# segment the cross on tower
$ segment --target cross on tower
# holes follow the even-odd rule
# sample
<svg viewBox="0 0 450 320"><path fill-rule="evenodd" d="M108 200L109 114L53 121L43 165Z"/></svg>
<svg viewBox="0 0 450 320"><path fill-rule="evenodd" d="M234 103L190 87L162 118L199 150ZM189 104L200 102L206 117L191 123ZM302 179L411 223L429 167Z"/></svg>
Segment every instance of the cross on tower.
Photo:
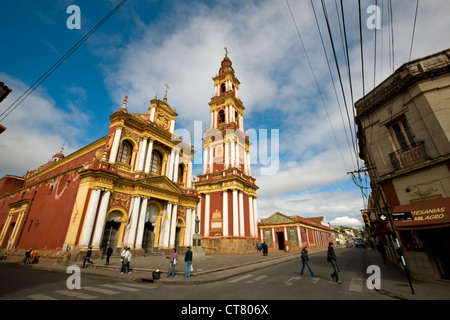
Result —
<svg viewBox="0 0 450 320"><path fill-rule="evenodd" d="M228 51L227 47L224 47L226 53L225 55L227 58L228 52Z"/></svg>
<svg viewBox="0 0 450 320"><path fill-rule="evenodd" d="M166 89L165 92L164 101L167 101L167 90L170 89L169 85L167 84L165 84Z"/></svg>

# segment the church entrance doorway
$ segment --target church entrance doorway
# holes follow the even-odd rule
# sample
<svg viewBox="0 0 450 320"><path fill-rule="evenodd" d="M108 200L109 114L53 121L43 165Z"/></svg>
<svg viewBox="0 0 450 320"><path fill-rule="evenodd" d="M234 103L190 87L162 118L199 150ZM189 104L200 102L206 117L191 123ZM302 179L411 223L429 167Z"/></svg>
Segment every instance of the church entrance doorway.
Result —
<svg viewBox="0 0 450 320"><path fill-rule="evenodd" d="M151 252L152 252L155 244L155 225L156 227L159 211L158 207L155 203L150 203L147 208L146 220L144 227L144 233L143 237L142 246L146 253Z"/></svg>
<svg viewBox="0 0 450 320"><path fill-rule="evenodd" d="M109 214L105 225L101 247L102 251L106 254L106 250L110 245L113 250L113 252L117 252L117 242L118 242L120 226L121 226L122 214L118 211L114 211Z"/></svg>
<svg viewBox="0 0 450 320"><path fill-rule="evenodd" d="M284 250L285 247L284 242L284 233L282 232L276 232L277 235L278 245L279 250Z"/></svg>
<svg viewBox="0 0 450 320"><path fill-rule="evenodd" d="M155 234L154 233L154 228L151 222L149 221L148 220L145 224L144 229L144 234L143 239L142 246L146 253L151 252L153 251Z"/></svg>

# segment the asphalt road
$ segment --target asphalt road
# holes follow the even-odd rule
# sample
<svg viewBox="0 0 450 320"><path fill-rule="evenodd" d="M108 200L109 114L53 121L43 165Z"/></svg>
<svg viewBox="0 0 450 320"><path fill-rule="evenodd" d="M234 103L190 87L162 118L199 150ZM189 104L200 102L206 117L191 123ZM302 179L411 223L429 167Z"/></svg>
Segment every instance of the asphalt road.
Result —
<svg viewBox="0 0 450 320"><path fill-rule="evenodd" d="M342 284L337 284L332 281L330 275L332 271L331 263L326 262L326 252L321 252L310 254L311 266L315 276L311 277L306 269L303 277L300 276L301 260L298 259L237 276L229 279L212 283L195 285L163 285L130 281L109 278L102 276L83 274L80 280L81 289L69 289L66 282L72 274L50 271L11 264L0 264L0 300L141 300L164 301L182 300L189 301L216 300L251 300L255 301L274 300L380 300L390 298L367 288L366 283L367 276L363 256L363 250L357 248L341 249L336 249Z"/></svg>

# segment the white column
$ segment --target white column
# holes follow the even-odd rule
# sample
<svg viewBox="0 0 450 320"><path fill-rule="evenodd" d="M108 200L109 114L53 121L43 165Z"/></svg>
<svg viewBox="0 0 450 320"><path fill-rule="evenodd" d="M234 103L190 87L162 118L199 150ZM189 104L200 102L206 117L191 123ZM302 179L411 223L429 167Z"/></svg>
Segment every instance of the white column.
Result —
<svg viewBox="0 0 450 320"><path fill-rule="evenodd" d="M110 151L109 162L111 163L115 163L116 161L117 156L122 132L122 128L118 127L116 130L112 146Z"/></svg>
<svg viewBox="0 0 450 320"><path fill-rule="evenodd" d="M238 193L237 189L232 191L233 197L233 236L239 236L239 223L238 204Z"/></svg>
<svg viewBox="0 0 450 320"><path fill-rule="evenodd" d="M227 169L229 166L229 144L227 140L225 140L225 157L224 155L225 159L225 164L224 168Z"/></svg>
<svg viewBox="0 0 450 320"><path fill-rule="evenodd" d="M145 162L145 166L144 171L145 173L149 173L150 171L150 169L152 158L153 140L151 139L149 139L149 141L148 145L146 158Z"/></svg>
<svg viewBox="0 0 450 320"><path fill-rule="evenodd" d="M136 242L135 247L139 249L142 249L143 234L144 234L145 221L147 210L147 206L148 200L149 199L145 198L142 201L141 209L140 211L138 225L137 229Z"/></svg>
<svg viewBox="0 0 450 320"><path fill-rule="evenodd" d="M247 165L248 175L251 175L251 171L250 158L250 153L248 153L250 152L246 153L247 161Z"/></svg>
<svg viewBox="0 0 450 320"><path fill-rule="evenodd" d="M166 214L163 222L164 224L164 235L162 247L169 247L170 226L171 222L172 207L172 203L168 203L166 209Z"/></svg>
<svg viewBox="0 0 450 320"><path fill-rule="evenodd" d="M256 229L254 223L252 223L254 220L253 203L253 199L250 195L248 196L249 202L249 216L250 236L253 237L257 237L257 227Z"/></svg>
<svg viewBox="0 0 450 320"><path fill-rule="evenodd" d="M195 233L196 216L197 216L196 212L197 212L194 208L191 213L192 217L191 218L192 223L191 224L191 231L190 242L191 246L193 244L192 242L192 238Z"/></svg>
<svg viewBox="0 0 450 320"><path fill-rule="evenodd" d="M214 148L212 147L210 147L209 151L210 155L209 154L210 159L209 162L210 168L209 172L211 173L215 172L213 170L213 162L214 164L213 156Z"/></svg>
<svg viewBox="0 0 450 320"><path fill-rule="evenodd" d="M136 197L134 203L133 211L131 216L130 227L128 231L128 234L126 246L133 248L135 247L136 232L139 216L139 212L141 203L141 199L140 197Z"/></svg>
<svg viewBox="0 0 450 320"><path fill-rule="evenodd" d="M274 228L271 228L272 240L273 245L275 248L276 244L275 237L275 233Z"/></svg>
<svg viewBox="0 0 450 320"><path fill-rule="evenodd" d="M143 171L146 158L147 151L147 147L148 141L147 143L147 138L145 138L142 140L142 144L141 146L142 150L140 150L139 155L139 166L137 167L137 171Z"/></svg>
<svg viewBox="0 0 450 320"><path fill-rule="evenodd" d="M172 134L174 133L175 121L176 120L171 120L170 125L170 131L168 131Z"/></svg>
<svg viewBox="0 0 450 320"><path fill-rule="evenodd" d="M205 228L204 232L204 236L207 237L209 236L210 222L210 196L209 194L205 194L205 215L204 228Z"/></svg>
<svg viewBox="0 0 450 320"><path fill-rule="evenodd" d="M264 230L262 229L259 230L260 238L260 242L264 242L265 241L264 234Z"/></svg>
<svg viewBox="0 0 450 320"><path fill-rule="evenodd" d="M173 172L173 177L172 181L177 182L178 180L178 175L179 157L179 151L177 150L175 150L175 158Z"/></svg>
<svg viewBox="0 0 450 320"><path fill-rule="evenodd" d="M95 249L99 249L101 244L104 228L107 211L111 192L109 191L105 191L107 192L104 192L101 198L100 206L98 215L96 219L95 228L93 238L92 245Z"/></svg>
<svg viewBox="0 0 450 320"><path fill-rule="evenodd" d="M151 107L150 117L150 121L153 122L154 122L156 109L155 107Z"/></svg>
<svg viewBox="0 0 450 320"><path fill-rule="evenodd" d="M287 229L285 225L284 229L284 233L283 231L284 235L284 240L287 241L288 241L288 238Z"/></svg>
<svg viewBox="0 0 450 320"><path fill-rule="evenodd" d="M302 245L302 240L300 226L298 226L296 227L297 231L298 243L301 248Z"/></svg>
<svg viewBox="0 0 450 320"><path fill-rule="evenodd" d="M210 127L212 130L214 123L214 112L211 112L210 115Z"/></svg>
<svg viewBox="0 0 450 320"><path fill-rule="evenodd" d="M223 191L223 211L222 215L223 231L223 236L228 236L228 190L224 190L226 191Z"/></svg>
<svg viewBox="0 0 450 320"><path fill-rule="evenodd" d="M245 225L244 212L243 193L244 192L239 192L239 217L240 235L241 237L245 236Z"/></svg>
<svg viewBox="0 0 450 320"><path fill-rule="evenodd" d="M172 210L172 217L170 227L170 236L169 245L170 247L174 247L175 245L176 227L177 221L177 208L178 208L177 204L174 204Z"/></svg>
<svg viewBox="0 0 450 320"><path fill-rule="evenodd" d="M208 147L205 147L203 151L203 174L206 174L207 173L208 157Z"/></svg>
<svg viewBox="0 0 450 320"><path fill-rule="evenodd" d="M253 222L256 229L258 225L258 219L257 202L257 198L253 198L253 212L254 218Z"/></svg>
<svg viewBox="0 0 450 320"><path fill-rule="evenodd" d="M240 144L236 143L236 167L240 168L239 167L239 163L240 165L239 160L239 145Z"/></svg>
<svg viewBox="0 0 450 320"><path fill-rule="evenodd" d="M100 188L95 190L92 190L89 202L88 210L87 211L83 226L83 228L79 243L79 247L89 247L91 237L95 221L97 209L98 208L101 192Z"/></svg>
<svg viewBox="0 0 450 320"><path fill-rule="evenodd" d="M166 174L169 179L172 180L173 174L173 165L175 156L174 152L175 153L174 149L172 149L171 154L170 152L169 159L167 165L167 174Z"/></svg>
<svg viewBox="0 0 450 320"><path fill-rule="evenodd" d="M184 238L184 245L186 246L191 245L190 240L192 236L191 233L191 222L192 224L191 217L191 210L192 209L188 208L186 210L186 222Z"/></svg>
<svg viewBox="0 0 450 320"><path fill-rule="evenodd" d="M134 170L137 171L139 167L141 159L143 140L140 140L139 144L138 151L136 158L135 167L134 165Z"/></svg>
<svg viewBox="0 0 450 320"><path fill-rule="evenodd" d="M236 146L234 142L234 137L231 142L230 140L231 157L230 163L231 167L234 167L236 162L235 161L235 156Z"/></svg>
<svg viewBox="0 0 450 320"><path fill-rule="evenodd" d="M229 111L228 106L226 106L224 112L225 110L225 123L228 124L229 122Z"/></svg>

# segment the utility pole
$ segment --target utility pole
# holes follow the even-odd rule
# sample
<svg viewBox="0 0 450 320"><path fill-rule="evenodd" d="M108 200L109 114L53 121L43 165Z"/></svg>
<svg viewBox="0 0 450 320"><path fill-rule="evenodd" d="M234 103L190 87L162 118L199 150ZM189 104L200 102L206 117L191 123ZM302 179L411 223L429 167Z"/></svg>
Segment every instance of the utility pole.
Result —
<svg viewBox="0 0 450 320"><path fill-rule="evenodd" d="M384 196L382 186L377 184L384 206L384 211L385 211L389 221L392 232L394 247L396 251L400 258L402 265L405 270L409 285L411 289L412 294L416 294L415 293L411 280L411 277L409 269L407 265L403 254L403 250L401 247L398 235L394 225L390 208ZM357 184L355 178L355 174L360 174L361 172L368 171L370 168L362 168L359 170L351 172L347 172L347 174L351 174L354 182L358 187L362 188L363 187ZM365 211L369 211L369 209Z"/></svg>

